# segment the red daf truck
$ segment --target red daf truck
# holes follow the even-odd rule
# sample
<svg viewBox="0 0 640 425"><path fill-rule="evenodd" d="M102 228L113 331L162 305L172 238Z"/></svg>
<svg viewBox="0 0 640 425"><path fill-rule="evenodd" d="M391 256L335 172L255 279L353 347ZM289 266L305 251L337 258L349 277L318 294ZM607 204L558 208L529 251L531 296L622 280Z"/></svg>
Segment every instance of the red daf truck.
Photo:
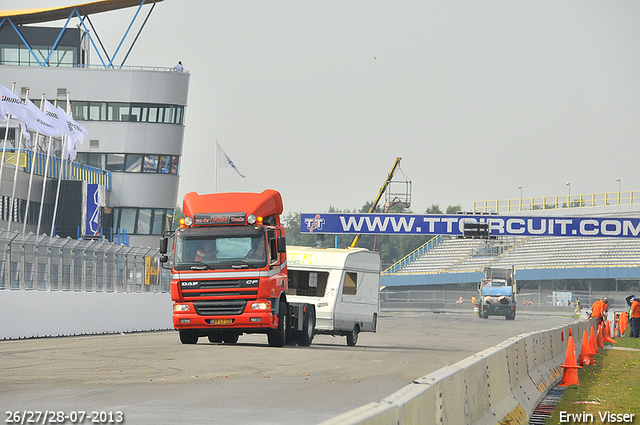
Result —
<svg viewBox="0 0 640 425"><path fill-rule="evenodd" d="M163 236L160 242L161 262L168 263L168 236L173 238L171 295L173 303L173 323L183 344L196 344L200 336L207 336L210 342L236 343L239 336L245 333L267 333L269 346L280 346L293 342L307 347L312 342L315 326L315 308L313 304L289 303L286 297L288 287L285 230L280 221L283 205L280 193L274 190L266 190L261 193L221 193L200 195L195 192L185 194L183 202L184 221L178 229Z"/></svg>

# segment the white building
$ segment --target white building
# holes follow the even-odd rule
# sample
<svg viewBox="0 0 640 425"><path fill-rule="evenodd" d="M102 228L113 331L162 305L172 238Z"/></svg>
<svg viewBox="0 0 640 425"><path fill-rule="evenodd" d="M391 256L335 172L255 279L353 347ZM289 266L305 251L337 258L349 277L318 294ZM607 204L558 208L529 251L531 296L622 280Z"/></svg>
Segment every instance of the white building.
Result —
<svg viewBox="0 0 640 425"><path fill-rule="evenodd" d="M90 49L97 45L95 31L87 32L82 25L78 28L53 28L28 25L68 18L77 12L76 17L130 6L153 7L155 2L136 0L103 0L83 5L27 11L0 12L0 83L9 89L16 83L15 91L23 100L29 88L29 98L38 105L42 92L51 103L56 99L59 105L65 106L68 92L74 119L90 132L86 141L77 147L78 154L72 170L63 175L63 179L102 184L106 190L106 200L102 209L102 233L108 239L113 232L127 233L130 245L157 246L160 234L170 228L177 200L179 175L184 133L184 124L190 74L169 68L109 65L108 56ZM14 190L14 165L5 163L0 188L0 227L37 232L45 166L36 166L34 176L30 180L30 160L25 165L19 166L17 183ZM63 185L63 204L59 204L56 216L56 234L64 235L91 234L83 222L86 218L85 199L68 195L83 185ZM45 194L44 212L39 232L49 234L55 201L56 181L50 177ZM12 120L8 134L7 153L16 148L20 138L17 121ZM41 140L38 145L22 146L36 152L43 164L47 144ZM66 208L85 210L80 223ZM27 197L30 201L26 225L24 225ZM62 146L59 140L56 144L58 162ZM88 63L90 55L98 65ZM3 124L0 135L4 137L5 129ZM10 198L15 191L14 203Z"/></svg>

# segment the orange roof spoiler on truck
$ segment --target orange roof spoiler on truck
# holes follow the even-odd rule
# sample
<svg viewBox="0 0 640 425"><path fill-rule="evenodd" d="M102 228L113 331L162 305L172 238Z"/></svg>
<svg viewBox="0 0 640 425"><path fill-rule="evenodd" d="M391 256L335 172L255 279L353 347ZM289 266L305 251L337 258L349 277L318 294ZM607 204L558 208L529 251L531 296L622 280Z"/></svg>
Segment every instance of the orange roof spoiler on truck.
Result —
<svg viewBox="0 0 640 425"><path fill-rule="evenodd" d="M196 192L187 193L184 197L183 204L183 212L186 217L194 217L195 214L209 214L232 213L244 212L247 216L252 214L258 217L266 217L270 216L276 218L276 225L280 225L280 216L283 211L283 204L281 194L275 190L268 189L260 193L243 193L239 192L231 193L222 193L206 194L200 195Z"/></svg>

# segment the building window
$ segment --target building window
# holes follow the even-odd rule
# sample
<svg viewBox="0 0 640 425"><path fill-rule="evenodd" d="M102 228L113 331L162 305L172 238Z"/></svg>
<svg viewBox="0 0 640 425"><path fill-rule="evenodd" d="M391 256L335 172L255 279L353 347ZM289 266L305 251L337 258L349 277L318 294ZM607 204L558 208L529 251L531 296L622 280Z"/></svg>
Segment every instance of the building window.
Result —
<svg viewBox="0 0 640 425"><path fill-rule="evenodd" d="M161 209L155 209L153 212L153 221L152 234L157 235L161 234L163 230L163 225L165 221L166 211L167 210Z"/></svg>
<svg viewBox="0 0 640 425"><path fill-rule="evenodd" d="M158 169L158 155L145 155L144 157L144 161L143 172L146 173L156 173Z"/></svg>
<svg viewBox="0 0 640 425"><path fill-rule="evenodd" d="M119 228L123 230L127 230L127 233L131 234L135 234L135 229L137 210L136 208L122 208L120 213L120 217Z"/></svg>
<svg viewBox="0 0 640 425"><path fill-rule="evenodd" d="M125 169L125 154L106 154L106 169L110 171L123 172Z"/></svg>
<svg viewBox="0 0 640 425"><path fill-rule="evenodd" d="M145 173L178 174L179 156L151 154L135 154L113 153L106 154L100 153L78 153L76 161L94 167L114 172Z"/></svg>
<svg viewBox="0 0 640 425"><path fill-rule="evenodd" d="M129 154L126 156L126 160L125 171L128 172L140 172L142 169L142 162L143 156L141 155L136 155Z"/></svg>
<svg viewBox="0 0 640 425"><path fill-rule="evenodd" d="M138 213L138 217L137 226L135 233L140 234L146 235L151 234L152 214L152 209L148 208L141 208Z"/></svg>
<svg viewBox="0 0 640 425"><path fill-rule="evenodd" d="M131 208L126 207L122 208L113 208L114 231L121 231L126 230L127 234L150 235L161 235L163 231L170 230L173 222L174 210L161 208Z"/></svg>
<svg viewBox="0 0 640 425"><path fill-rule="evenodd" d="M141 122L175 124L183 124L184 106L137 103L113 102L77 101L72 101L72 110L74 118L78 120L130 122Z"/></svg>

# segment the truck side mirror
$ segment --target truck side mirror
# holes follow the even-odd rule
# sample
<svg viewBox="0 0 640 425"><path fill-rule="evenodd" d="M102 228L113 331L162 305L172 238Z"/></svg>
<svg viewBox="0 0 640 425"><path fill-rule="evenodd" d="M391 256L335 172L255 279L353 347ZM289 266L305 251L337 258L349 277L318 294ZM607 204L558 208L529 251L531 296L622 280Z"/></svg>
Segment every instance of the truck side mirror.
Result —
<svg viewBox="0 0 640 425"><path fill-rule="evenodd" d="M282 236L277 238L277 251L280 253L286 253L286 238Z"/></svg>
<svg viewBox="0 0 640 425"><path fill-rule="evenodd" d="M159 260L161 264L162 263L167 263L168 261L168 256L166 255L162 255Z"/></svg>
<svg viewBox="0 0 640 425"><path fill-rule="evenodd" d="M159 250L161 254L165 254L167 253L168 243L168 238L165 237L160 239L159 248Z"/></svg>

